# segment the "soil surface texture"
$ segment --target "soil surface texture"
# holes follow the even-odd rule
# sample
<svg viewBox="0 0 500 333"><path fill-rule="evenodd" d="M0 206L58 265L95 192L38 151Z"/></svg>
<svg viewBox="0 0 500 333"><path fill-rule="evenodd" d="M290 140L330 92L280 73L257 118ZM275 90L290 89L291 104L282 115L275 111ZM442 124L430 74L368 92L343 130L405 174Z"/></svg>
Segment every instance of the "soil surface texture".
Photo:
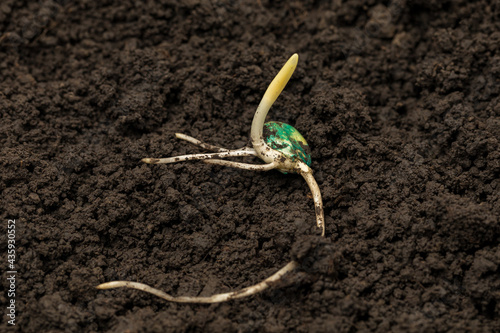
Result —
<svg viewBox="0 0 500 333"><path fill-rule="evenodd" d="M500 331L500 5L499 1L375 0L329 1L234 1L2 0L0 4L0 266L3 273L0 294L2 332L75 332L483 332ZM323 195L327 234L323 239L315 226L313 199L304 180L298 175L240 170L193 161L167 165L150 165L140 162L143 157L164 157L201 152L201 148L175 138L177 131L231 150L248 145L252 117L265 90L282 65L294 52L300 55L297 69L267 118L295 126L308 141L312 152L312 169ZM176 296L204 296L241 289L270 276L294 258L301 267L258 296L210 305L170 303L146 293L132 289L96 290L97 284L115 280L141 281ZM8 236L15 240L15 257L7 257ZM15 303L15 318L7 316L12 299ZM256 158L246 157L236 161L261 164ZM16 281L7 280L11 269Z"/></svg>

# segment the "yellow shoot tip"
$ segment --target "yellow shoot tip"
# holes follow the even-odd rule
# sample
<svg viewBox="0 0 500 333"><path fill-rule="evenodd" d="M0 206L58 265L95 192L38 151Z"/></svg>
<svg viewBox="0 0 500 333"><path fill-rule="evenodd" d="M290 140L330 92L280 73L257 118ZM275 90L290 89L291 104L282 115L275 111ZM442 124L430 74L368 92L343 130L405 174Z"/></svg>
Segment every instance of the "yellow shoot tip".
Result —
<svg viewBox="0 0 500 333"><path fill-rule="evenodd" d="M273 80L266 91L264 95L262 100L270 107L281 93L291 77L297 65L298 61L298 54L294 53L289 59L282 68Z"/></svg>
<svg viewBox="0 0 500 333"><path fill-rule="evenodd" d="M298 62L298 54L294 53L281 69L270 84L257 108L252 122L251 133L251 137L254 148L257 149L256 145L265 146L262 136L263 126L268 112L288 82L296 67ZM270 162L271 160L265 162Z"/></svg>

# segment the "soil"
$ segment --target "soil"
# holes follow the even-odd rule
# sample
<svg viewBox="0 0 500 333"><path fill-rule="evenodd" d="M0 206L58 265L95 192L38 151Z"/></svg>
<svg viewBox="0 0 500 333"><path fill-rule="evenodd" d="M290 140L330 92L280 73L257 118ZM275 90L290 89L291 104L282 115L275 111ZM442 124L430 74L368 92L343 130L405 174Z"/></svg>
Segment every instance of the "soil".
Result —
<svg viewBox="0 0 500 333"><path fill-rule="evenodd" d="M500 332L500 51L500 4L496 1L268 1L264 0L230 1L26 1L2 0L0 7L0 165L1 268L8 270L7 245L8 219L15 219L15 297L7 296L10 285L3 274L1 289L2 327L8 326L5 306L15 298L16 316L11 332L283 332L363 331L438 332ZM169 165L147 165L139 161L144 157L164 157L199 152L200 148L174 138L177 131L223 147L238 148L247 145L252 117L265 89L285 61L296 51L300 55L297 70L267 118L293 125L307 139L312 150L312 167L322 192L327 225L325 239L316 231L312 198L302 177L273 171L262 173L189 162ZM141 281L175 295L207 295L244 288L272 274L293 258L302 266L265 292L249 298L211 305L173 304L140 291L121 289L99 291L94 286L112 280ZM259 164L251 157L238 160Z"/></svg>

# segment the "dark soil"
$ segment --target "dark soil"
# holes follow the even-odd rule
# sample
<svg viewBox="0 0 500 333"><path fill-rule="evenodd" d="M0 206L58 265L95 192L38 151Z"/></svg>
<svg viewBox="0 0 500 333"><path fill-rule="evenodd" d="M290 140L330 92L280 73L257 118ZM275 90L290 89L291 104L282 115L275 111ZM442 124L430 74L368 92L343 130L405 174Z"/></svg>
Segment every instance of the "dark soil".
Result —
<svg viewBox="0 0 500 333"><path fill-rule="evenodd" d="M7 272L7 219L16 219L16 326L10 329L17 332L233 332L329 331L472 332L500 331L500 3L496 1L290 1L127 1L0 1L0 164L1 268ZM168 165L141 164L142 157L164 157L201 151L196 147L174 138L176 131L231 149L247 145L252 117L265 89L285 61L296 51L300 58L296 72L270 112L269 119L289 123L301 132L312 148L312 166L323 195L327 225L325 240L316 232L313 203L307 186L300 176L246 171L193 162ZM122 289L99 291L94 286L110 280L138 280L176 295L208 295L247 287L274 273L292 258L303 265L274 287L254 297L213 305L173 304L139 291ZM7 280L3 274L1 287L2 327L6 328Z"/></svg>

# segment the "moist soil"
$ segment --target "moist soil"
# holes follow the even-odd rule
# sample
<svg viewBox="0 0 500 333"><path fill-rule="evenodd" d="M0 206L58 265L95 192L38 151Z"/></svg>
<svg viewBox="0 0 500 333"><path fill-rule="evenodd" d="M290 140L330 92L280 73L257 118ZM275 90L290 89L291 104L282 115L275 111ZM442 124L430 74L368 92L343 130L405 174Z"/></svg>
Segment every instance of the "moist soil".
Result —
<svg viewBox="0 0 500 333"><path fill-rule="evenodd" d="M487 332L500 330L500 96L500 3L491 1L250 1L25 1L3 0L0 5L0 164L1 268L2 327L14 332L283 332L365 331L434 332ZM311 147L314 173L323 195L327 237L322 238L315 225L313 200L302 177L278 172L256 172L190 162L167 165L144 165L143 157L165 157L198 152L202 149L175 138L176 131L225 148L248 146L252 116L269 82L293 52L300 54L297 70L267 117L297 127ZM175 295L203 296L245 288L271 275L293 258L301 267L257 296L211 305L170 303L144 292L128 289L96 290L97 284L114 280L140 281ZM7 220L15 218L15 297L8 296ZM6 306L15 298L15 326L9 327ZM236 160L251 163L262 163L249 157Z"/></svg>

